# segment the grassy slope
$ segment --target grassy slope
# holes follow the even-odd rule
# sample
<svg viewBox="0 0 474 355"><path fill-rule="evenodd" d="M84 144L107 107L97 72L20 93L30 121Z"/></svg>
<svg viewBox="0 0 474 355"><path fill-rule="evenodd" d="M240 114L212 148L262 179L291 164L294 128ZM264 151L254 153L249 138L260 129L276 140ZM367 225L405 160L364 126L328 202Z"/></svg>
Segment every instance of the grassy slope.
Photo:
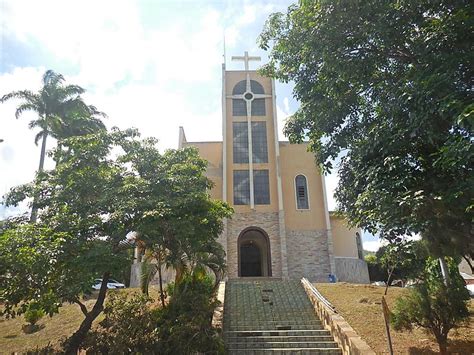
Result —
<svg viewBox="0 0 474 355"><path fill-rule="evenodd" d="M42 329L31 334L25 334L22 330L22 325L27 324L22 316L7 320L0 317L0 354L23 353L28 350L32 350L46 346L50 342L54 347L61 340L73 334L79 327L84 317L77 304L67 304L60 308L60 312L52 317L45 316L37 323ZM95 298L85 301L87 307L91 309L95 302ZM158 292L154 289L150 287L150 295L157 300ZM138 289L125 289L118 292L139 292ZM93 324L99 323L102 318L101 314Z"/></svg>
<svg viewBox="0 0 474 355"><path fill-rule="evenodd" d="M387 353L387 343L381 305L381 299L385 287L339 283L337 284L316 284L319 291L335 306L337 310L363 339L373 348L376 353ZM438 347L433 337L427 334L420 329L416 329L412 333L391 331L395 354L426 354L437 353ZM470 300L470 322L456 331L451 331L449 336L450 342L449 350L454 353L465 354L474 354L474 300ZM394 287L389 289L387 299L389 308L394 305L394 300L408 290Z"/></svg>

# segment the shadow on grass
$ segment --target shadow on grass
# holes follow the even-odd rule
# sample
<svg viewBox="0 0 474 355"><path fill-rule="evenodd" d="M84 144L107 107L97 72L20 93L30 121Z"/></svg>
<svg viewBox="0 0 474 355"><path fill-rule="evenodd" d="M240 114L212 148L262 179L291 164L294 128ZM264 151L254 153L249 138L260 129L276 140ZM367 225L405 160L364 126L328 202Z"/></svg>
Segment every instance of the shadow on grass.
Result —
<svg viewBox="0 0 474 355"><path fill-rule="evenodd" d="M44 328L45 328L45 324L33 324L35 325L30 324L26 324L22 326L22 329L25 334L31 334L36 332Z"/></svg>
<svg viewBox="0 0 474 355"><path fill-rule="evenodd" d="M474 340L450 340L448 343L448 353L451 354L474 354ZM407 350L410 355L423 354L439 354L439 352L431 349L427 347L411 347Z"/></svg>

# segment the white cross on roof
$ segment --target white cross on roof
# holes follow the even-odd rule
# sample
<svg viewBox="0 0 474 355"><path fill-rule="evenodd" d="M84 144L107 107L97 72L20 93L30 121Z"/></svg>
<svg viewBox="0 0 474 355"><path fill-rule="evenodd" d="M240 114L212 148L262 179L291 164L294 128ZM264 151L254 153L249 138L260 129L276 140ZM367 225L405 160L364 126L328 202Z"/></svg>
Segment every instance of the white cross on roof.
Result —
<svg viewBox="0 0 474 355"><path fill-rule="evenodd" d="M231 60L237 60L244 61L245 65L245 70L248 71L249 69L249 61L260 61L261 59L261 57L257 56L249 56L247 51L245 51L244 54L244 56L232 56Z"/></svg>

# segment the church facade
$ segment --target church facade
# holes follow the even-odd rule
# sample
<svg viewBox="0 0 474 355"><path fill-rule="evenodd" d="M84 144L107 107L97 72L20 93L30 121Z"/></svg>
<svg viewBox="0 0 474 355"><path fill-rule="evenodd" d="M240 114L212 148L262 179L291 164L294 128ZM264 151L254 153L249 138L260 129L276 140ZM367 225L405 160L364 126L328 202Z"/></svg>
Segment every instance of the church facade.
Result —
<svg viewBox="0 0 474 355"><path fill-rule="evenodd" d="M222 75L222 118L223 140L215 142L193 142L187 141L184 129L180 126L179 147L195 146L201 156L209 162L207 175L215 184L210 193L213 198L223 200L231 205L236 213L225 222L225 228L219 239L227 253L227 278L247 277L306 278L313 281L327 282L329 274L335 275L339 281L369 283L367 268L362 256L362 245L360 241L360 231L349 229L344 220L328 211L324 179L315 163L313 154L307 151L307 144L292 144L278 140L276 108L275 84L272 79L260 76L256 71L249 70L248 61L260 58L248 56L246 51L245 56L232 58L243 60L245 64L245 71L228 71L223 64Z"/></svg>

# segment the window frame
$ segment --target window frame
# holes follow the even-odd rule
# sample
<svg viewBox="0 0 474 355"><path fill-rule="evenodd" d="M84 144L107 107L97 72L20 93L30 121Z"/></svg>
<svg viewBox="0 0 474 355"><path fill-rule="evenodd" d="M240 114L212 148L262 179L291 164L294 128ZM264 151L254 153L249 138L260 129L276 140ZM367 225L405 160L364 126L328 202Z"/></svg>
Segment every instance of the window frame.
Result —
<svg viewBox="0 0 474 355"><path fill-rule="evenodd" d="M264 206L271 205L271 201L270 180L270 173L269 169L253 169L253 178L254 184L253 188L254 190L254 205ZM257 203L257 192L256 175L257 175L262 172L266 172L266 184L268 195L268 202L266 203Z"/></svg>
<svg viewBox="0 0 474 355"><path fill-rule="evenodd" d="M297 211L307 211L311 210L310 197L308 179L306 175L302 173L298 173L293 179L294 183L295 204L295 207ZM298 176L302 176L305 178L306 190L306 195L308 208L298 208L298 196L297 185L296 180Z"/></svg>
<svg viewBox="0 0 474 355"><path fill-rule="evenodd" d="M249 151L248 146L249 140L247 126L247 122L243 121L232 122L232 160L233 164L249 164ZM237 145L235 140L236 136L236 127L241 126L239 129L241 129L244 135L244 139L246 136L246 146L239 146L244 150L243 154L236 150ZM237 161L235 157L243 157L242 161ZM242 140L245 141L245 139Z"/></svg>
<svg viewBox="0 0 474 355"><path fill-rule="evenodd" d="M258 99L253 99L251 107L251 111L253 111L249 114L253 117L267 117L267 106L265 98L260 98ZM247 116L247 111L246 100L242 99L238 99L232 98L232 104L231 111L234 118ZM232 95L243 95L246 91L246 80L241 80L235 84L232 90ZM250 89L253 94L265 94L265 90L263 84L256 80L251 79L251 89ZM262 112L254 112L260 109L254 108L254 103L263 104L258 107L262 108ZM238 108L234 109L234 107L237 102L241 103ZM242 85L244 87L243 92L241 89ZM240 113L245 112L245 115ZM239 87L237 91L237 86Z"/></svg>
<svg viewBox="0 0 474 355"><path fill-rule="evenodd" d="M269 162L268 142L267 127L266 121L252 121L251 124L252 146L252 158L254 164L268 164ZM263 161L256 161L257 156L256 151L257 147L264 149L260 152L265 154ZM258 128L257 127L263 128L261 132L257 132ZM262 133L262 136L260 137L257 136L257 133ZM262 140L257 139L262 137Z"/></svg>
<svg viewBox="0 0 474 355"><path fill-rule="evenodd" d="M251 189L250 182L250 173L249 169L234 169L233 172L233 179L232 184L233 190L233 195L232 204L235 206L250 206L250 187ZM247 183L248 187L248 203L236 203L236 175L237 171L239 173L246 172Z"/></svg>

